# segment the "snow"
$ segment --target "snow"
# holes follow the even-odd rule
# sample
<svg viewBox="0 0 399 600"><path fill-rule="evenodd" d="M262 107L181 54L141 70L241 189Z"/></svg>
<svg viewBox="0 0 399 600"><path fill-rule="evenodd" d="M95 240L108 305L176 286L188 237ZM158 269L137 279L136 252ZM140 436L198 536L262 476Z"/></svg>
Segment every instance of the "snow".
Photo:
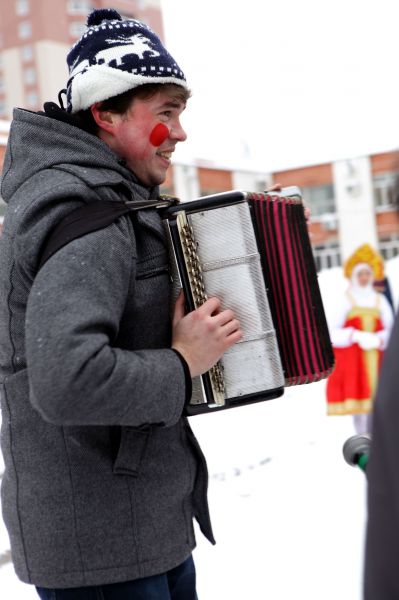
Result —
<svg viewBox="0 0 399 600"><path fill-rule="evenodd" d="M190 421L207 458L210 476L209 496L216 546L211 546L197 529L197 547L194 554L197 570L198 595L200 600L218 600L223 597L232 600L286 600L293 598L312 600L361 600L364 541L366 518L366 497L367 481L363 472L346 464L341 451L344 443L354 432L352 417L326 417L325 381L313 384L288 388L281 398L213 414L193 416ZM2 555L10 548L4 524L0 523L0 582L1 598L37 598L34 588L18 581L9 562L2 566ZM321 272L319 280L326 312L346 285L340 268ZM399 290L396 284L399 258L387 262L387 271L395 301Z"/></svg>
<svg viewBox="0 0 399 600"><path fill-rule="evenodd" d="M193 426L208 459L210 474L210 499L217 545L213 548L198 536L198 547L194 554L197 566L199 598L210 599L220 598L262 600L285 600L296 597L312 600L360 600L364 538L366 481L363 472L347 465L342 456L342 446L346 439L355 433L351 417L325 417L325 381L303 387L288 390L282 398L202 418L198 416Z"/></svg>

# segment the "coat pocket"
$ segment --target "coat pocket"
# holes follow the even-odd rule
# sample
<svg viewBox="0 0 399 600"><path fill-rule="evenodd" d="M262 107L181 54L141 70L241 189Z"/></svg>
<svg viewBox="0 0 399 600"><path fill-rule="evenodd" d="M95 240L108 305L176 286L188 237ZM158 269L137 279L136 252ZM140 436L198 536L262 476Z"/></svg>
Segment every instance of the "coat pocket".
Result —
<svg viewBox="0 0 399 600"><path fill-rule="evenodd" d="M146 270L138 269L136 280L141 280L148 279L162 275L166 274L170 277L170 268L168 264L164 264L164 265L151 268Z"/></svg>
<svg viewBox="0 0 399 600"><path fill-rule="evenodd" d="M150 427L139 429L140 428L124 427L121 430L121 437L118 452L114 462L113 471L114 475L128 475L136 478L140 472L140 468L151 431Z"/></svg>

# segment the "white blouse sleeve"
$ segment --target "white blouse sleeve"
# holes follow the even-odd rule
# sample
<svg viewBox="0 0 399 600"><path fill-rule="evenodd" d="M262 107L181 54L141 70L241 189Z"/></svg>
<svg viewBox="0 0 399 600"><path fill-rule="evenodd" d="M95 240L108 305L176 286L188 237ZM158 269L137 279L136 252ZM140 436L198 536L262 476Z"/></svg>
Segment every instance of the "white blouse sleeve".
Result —
<svg viewBox="0 0 399 600"><path fill-rule="evenodd" d="M331 309L329 316L328 317L328 324L331 342L333 346L340 348L349 347L353 343L352 341L353 327L344 327L347 316L351 308L350 302L346 295Z"/></svg>

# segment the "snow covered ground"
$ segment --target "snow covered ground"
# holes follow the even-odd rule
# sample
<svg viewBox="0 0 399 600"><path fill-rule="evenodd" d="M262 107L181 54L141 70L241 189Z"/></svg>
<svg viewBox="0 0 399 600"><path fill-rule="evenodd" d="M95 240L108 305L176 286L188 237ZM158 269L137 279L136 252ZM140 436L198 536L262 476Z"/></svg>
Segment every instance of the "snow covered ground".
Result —
<svg viewBox="0 0 399 600"><path fill-rule="evenodd" d="M213 548L198 536L199 542L195 555L198 572L199 599L215 599L287 600L293 598L312 600L360 600L365 518L365 502L366 480L362 472L347 465L342 458L342 445L354 432L351 417L326 418L325 413L325 382L288 390L283 398L234 410L228 413L200 418L193 424L207 456L211 475L210 496L217 545Z"/></svg>
<svg viewBox="0 0 399 600"><path fill-rule="evenodd" d="M194 553L197 569L199 600L290 600L294 598L310 600L361 600L364 539L366 516L366 478L360 470L346 465L342 455L342 447L347 438L355 434L351 417L327 417L325 407L325 381L288 389L282 398L214 414L192 417L191 423L207 457L210 475L210 504L217 545L212 547L197 530L198 546ZM0 598L37 598L33 588L18 582L7 559L8 539L4 526L0 523ZM321 272L319 279L326 310L345 286L340 269ZM395 259L389 262L387 270L395 300L398 292L397 276L399 260Z"/></svg>

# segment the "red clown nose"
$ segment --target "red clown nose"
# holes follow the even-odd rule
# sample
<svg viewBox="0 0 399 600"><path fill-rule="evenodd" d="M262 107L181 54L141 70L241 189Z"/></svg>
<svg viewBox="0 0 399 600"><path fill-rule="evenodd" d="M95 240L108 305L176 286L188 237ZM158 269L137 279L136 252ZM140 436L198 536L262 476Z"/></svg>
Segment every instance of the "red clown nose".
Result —
<svg viewBox="0 0 399 600"><path fill-rule="evenodd" d="M158 147L168 138L170 132L166 125L162 123L158 123L151 132L150 137L150 142L153 146Z"/></svg>

